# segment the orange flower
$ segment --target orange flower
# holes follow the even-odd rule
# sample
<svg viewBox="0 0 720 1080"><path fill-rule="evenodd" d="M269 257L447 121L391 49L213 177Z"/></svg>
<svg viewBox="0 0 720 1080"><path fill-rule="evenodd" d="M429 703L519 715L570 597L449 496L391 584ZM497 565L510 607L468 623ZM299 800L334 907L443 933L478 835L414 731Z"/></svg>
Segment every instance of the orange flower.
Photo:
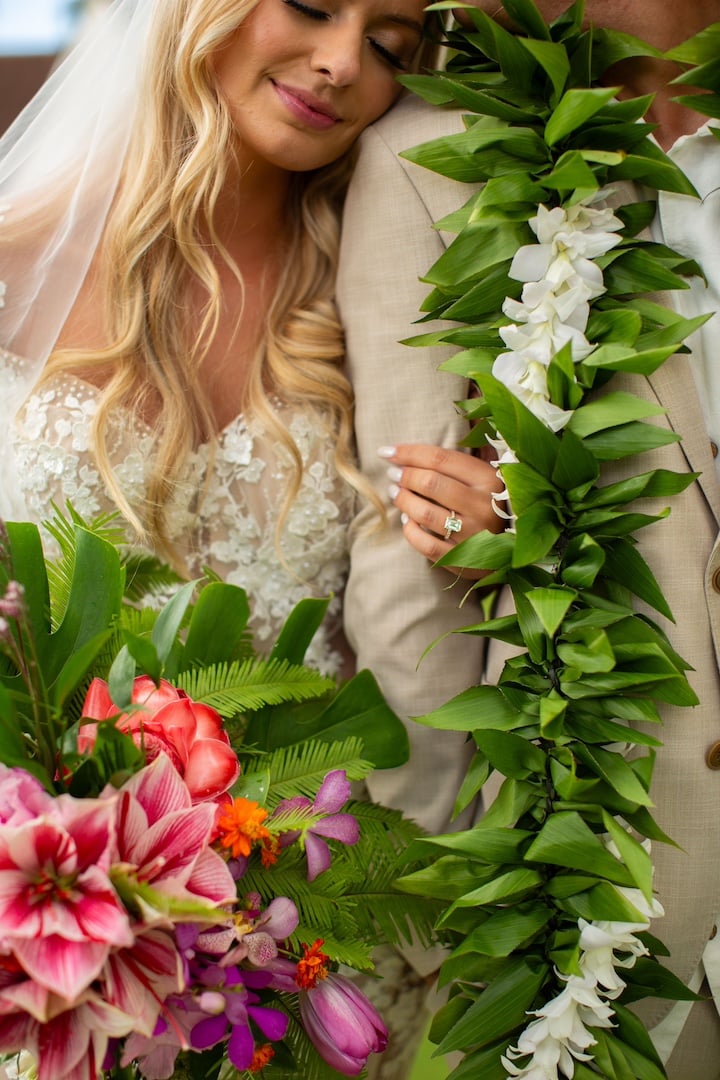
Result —
<svg viewBox="0 0 720 1080"><path fill-rule="evenodd" d="M259 1047L255 1048L249 1070L252 1074L261 1071L267 1065L276 1053L269 1043L267 1043Z"/></svg>
<svg viewBox="0 0 720 1080"><path fill-rule="evenodd" d="M327 978L328 970L326 965L330 957L320 951L320 946L324 943L324 939L317 939L311 947L303 945L303 958L298 961L295 980L299 988L303 990L313 989L319 981Z"/></svg>
<svg viewBox="0 0 720 1080"><path fill-rule="evenodd" d="M236 798L223 811L217 822L217 829L221 844L225 848L229 848L234 859L249 855L254 844L268 845L274 838L262 824L268 816L268 812L256 802L243 798Z"/></svg>

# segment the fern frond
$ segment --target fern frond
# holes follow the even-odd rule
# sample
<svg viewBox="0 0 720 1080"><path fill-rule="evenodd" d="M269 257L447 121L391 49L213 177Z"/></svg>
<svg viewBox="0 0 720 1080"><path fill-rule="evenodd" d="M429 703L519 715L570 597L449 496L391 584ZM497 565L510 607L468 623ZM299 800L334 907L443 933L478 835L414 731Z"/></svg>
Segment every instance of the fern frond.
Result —
<svg viewBox="0 0 720 1080"><path fill-rule="evenodd" d="M123 554L122 561L126 571L125 597L132 602L143 601L149 596L170 594L180 584L184 583L184 579L164 562L148 552L132 549L126 549Z"/></svg>
<svg viewBox="0 0 720 1080"><path fill-rule="evenodd" d="M313 800L325 776L330 771L344 768L350 781L362 780L372 769L372 765L361 758L362 744L360 739L353 737L340 742L328 743L316 742L302 743L282 748L262 757L257 758L243 769L247 776L254 772L269 771L270 779L267 805L270 810L284 799L301 794Z"/></svg>
<svg viewBox="0 0 720 1080"><path fill-rule="evenodd" d="M57 544L60 554L56 559L46 559L46 568L50 597L51 627L54 632L61 624L67 609L76 557L76 544L75 527L79 526L107 541L115 545L121 542L123 537L122 529L118 524L118 512L109 512L98 515L87 522L68 499L65 514L55 502L51 502L52 517L42 523L44 528Z"/></svg>
<svg viewBox="0 0 720 1080"><path fill-rule="evenodd" d="M323 696L335 687L335 681L307 668L277 659L250 658L229 664L224 663L180 673L175 682L194 699L215 708L225 719L239 712L254 711L266 705L276 705L289 702L300 702Z"/></svg>

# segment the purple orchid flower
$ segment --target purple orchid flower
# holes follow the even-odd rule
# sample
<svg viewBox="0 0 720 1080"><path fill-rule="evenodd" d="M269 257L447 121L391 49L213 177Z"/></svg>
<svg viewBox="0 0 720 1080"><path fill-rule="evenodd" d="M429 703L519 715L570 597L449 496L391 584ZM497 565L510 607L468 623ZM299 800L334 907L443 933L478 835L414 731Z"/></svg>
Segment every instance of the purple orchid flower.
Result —
<svg viewBox="0 0 720 1080"><path fill-rule="evenodd" d="M251 1020L270 1042L284 1038L290 1018L274 1009L259 1005L260 998L249 987L260 989L269 985L271 975L261 972L242 972L238 968L222 969L218 967L205 972L202 981L209 987L197 1000L202 1010L210 1014L193 1026L190 1038L192 1048L199 1050L207 1049L224 1040L230 1030L227 1048L228 1058L234 1067L241 1072L248 1069L252 1061L255 1047L254 1037L250 1025Z"/></svg>
<svg viewBox="0 0 720 1080"><path fill-rule="evenodd" d="M274 817L289 811L304 809L310 814L323 814L321 818L302 830L292 830L282 834L280 840L283 848L302 836L308 863L308 880L312 881L331 866L331 852L324 838L336 840L347 845L356 844L359 838L359 827L354 815L339 812L350 798L351 786L344 770L333 770L326 775L313 802L303 796L297 796L280 803L274 813Z"/></svg>

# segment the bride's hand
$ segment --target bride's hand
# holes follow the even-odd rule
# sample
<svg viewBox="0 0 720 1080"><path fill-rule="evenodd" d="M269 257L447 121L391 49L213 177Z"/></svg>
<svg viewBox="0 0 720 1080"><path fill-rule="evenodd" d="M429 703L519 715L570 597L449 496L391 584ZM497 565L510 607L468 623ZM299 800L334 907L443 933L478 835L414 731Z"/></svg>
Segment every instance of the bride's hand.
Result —
<svg viewBox="0 0 720 1080"><path fill-rule="evenodd" d="M380 448L379 455L388 461L389 496L402 515L404 535L414 549L433 562L451 550L455 543L483 530L500 533L506 524L493 510L492 494L502 490L502 482L493 466L487 461L463 452L425 445L406 444ZM446 567L452 573L474 581L482 578L486 571Z"/></svg>

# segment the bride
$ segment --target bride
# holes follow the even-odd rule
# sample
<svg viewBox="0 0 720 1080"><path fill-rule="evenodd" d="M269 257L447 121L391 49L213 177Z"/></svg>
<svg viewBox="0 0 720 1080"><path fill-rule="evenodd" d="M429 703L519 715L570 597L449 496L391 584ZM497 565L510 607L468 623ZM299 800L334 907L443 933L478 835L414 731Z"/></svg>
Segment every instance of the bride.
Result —
<svg viewBox="0 0 720 1080"><path fill-rule="evenodd" d="M289 611L301 595L339 593L346 571L347 529L357 494L379 501L353 464L351 388L343 371L343 337L333 299L340 212L358 135L393 104L401 89L395 76L427 61L433 46L427 39L421 0L117 0L0 142L0 388L4 411L0 511L5 516L44 519L52 499L62 505L69 497L83 517L118 508L130 534L187 574L196 576L204 564L251 593L257 644L270 646ZM316 641L314 662L337 671L342 661L327 636Z"/></svg>

